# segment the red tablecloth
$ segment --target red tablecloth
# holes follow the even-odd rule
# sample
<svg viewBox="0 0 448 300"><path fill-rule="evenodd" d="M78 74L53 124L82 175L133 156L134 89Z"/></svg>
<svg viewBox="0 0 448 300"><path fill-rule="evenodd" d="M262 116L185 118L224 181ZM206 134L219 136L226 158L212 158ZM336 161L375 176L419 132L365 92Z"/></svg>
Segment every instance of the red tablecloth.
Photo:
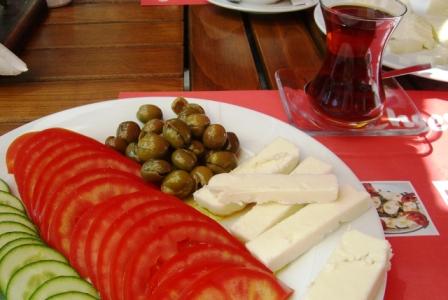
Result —
<svg viewBox="0 0 448 300"><path fill-rule="evenodd" d="M389 275L385 300L444 300L448 299L448 290L445 285L448 281L448 206L435 188L432 182L436 180L448 180L448 92L409 91L409 94L432 128L431 132L423 137L318 137L317 139L340 157L355 173L362 181L410 181L418 193L439 233L439 236L422 236L392 237L388 238L395 254L392 260L392 268ZM121 93L120 98L146 96L184 96L216 100L249 108L275 117L286 122L287 117L284 111L277 91L203 91L205 92Z"/></svg>

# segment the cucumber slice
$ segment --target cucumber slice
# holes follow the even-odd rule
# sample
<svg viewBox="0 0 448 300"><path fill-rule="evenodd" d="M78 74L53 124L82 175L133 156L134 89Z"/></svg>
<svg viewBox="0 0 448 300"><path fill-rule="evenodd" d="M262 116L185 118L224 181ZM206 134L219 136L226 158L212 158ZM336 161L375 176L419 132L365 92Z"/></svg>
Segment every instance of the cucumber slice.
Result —
<svg viewBox="0 0 448 300"><path fill-rule="evenodd" d="M86 293L78 292L65 292L67 293L63 293L52 296L47 298L47 300L97 300L98 298L92 296Z"/></svg>
<svg viewBox="0 0 448 300"><path fill-rule="evenodd" d="M26 217L28 216L25 213L25 212L19 210L11 206L5 205L0 204L0 213L13 213L22 215Z"/></svg>
<svg viewBox="0 0 448 300"><path fill-rule="evenodd" d="M28 300L46 300L47 298L58 294L75 291L85 293L99 299L99 295L93 286L86 281L78 277L74 277L60 276L51 279L47 281L38 288L31 296Z"/></svg>
<svg viewBox="0 0 448 300"><path fill-rule="evenodd" d="M21 211L25 212L24 206L23 205L20 199L9 193L4 191L0 191L0 204L5 205L7 205L15 208Z"/></svg>
<svg viewBox="0 0 448 300"><path fill-rule="evenodd" d="M13 274L18 270L24 266L33 262L44 260L53 260L62 262L67 263L67 261L63 255L52 249L44 245L22 245L14 248L4 255L0 262L0 290L4 293Z"/></svg>
<svg viewBox="0 0 448 300"><path fill-rule="evenodd" d="M4 180L0 179L0 191L7 192L5 193L10 193L10 189L8 185Z"/></svg>
<svg viewBox="0 0 448 300"><path fill-rule="evenodd" d="M3 222L14 222L22 224L27 227L29 228L37 233L37 230L33 223L27 218L22 215L18 214L10 213L0 213L0 223Z"/></svg>
<svg viewBox="0 0 448 300"><path fill-rule="evenodd" d="M30 238L28 237L38 238L35 234L31 234L24 232L8 232L6 233L0 234L0 249L5 245L10 242L17 239L24 238Z"/></svg>
<svg viewBox="0 0 448 300"><path fill-rule="evenodd" d="M13 240L3 246L0 250L0 261L2 257L3 258L4 255L12 249L18 246L30 244L42 244L43 246L43 243L39 238L30 236L29 237L21 238Z"/></svg>
<svg viewBox="0 0 448 300"><path fill-rule="evenodd" d="M60 261L43 260L35 262L26 265L14 273L7 287L6 296L7 300L18 300L29 299L36 289L49 279L59 276L76 276L78 275L74 269L69 265Z"/></svg>
<svg viewBox="0 0 448 300"><path fill-rule="evenodd" d="M12 232L22 232L27 233L34 236L38 236L37 235L36 231L33 230L22 224L15 222L9 221L7 222L1 222L0 225L0 235L5 233Z"/></svg>

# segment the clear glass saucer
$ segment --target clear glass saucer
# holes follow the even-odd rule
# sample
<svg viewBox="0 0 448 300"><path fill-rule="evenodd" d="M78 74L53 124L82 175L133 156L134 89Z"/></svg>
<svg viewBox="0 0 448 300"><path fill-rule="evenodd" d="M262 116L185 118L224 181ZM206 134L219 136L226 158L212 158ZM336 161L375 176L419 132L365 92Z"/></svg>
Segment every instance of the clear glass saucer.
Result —
<svg viewBox="0 0 448 300"><path fill-rule="evenodd" d="M297 72L291 69L282 69L277 71L275 75L280 95L283 105L288 117L288 121L299 129L306 132L311 135L372 136L392 136L396 135L405 136L405 135L412 136L420 135L428 131L428 127L417 108L410 97L394 78L383 80L383 82L386 94L383 115L378 119L361 128L355 128L339 127L329 123L313 110L303 89L299 88L299 83L303 84L304 79L299 76Z"/></svg>

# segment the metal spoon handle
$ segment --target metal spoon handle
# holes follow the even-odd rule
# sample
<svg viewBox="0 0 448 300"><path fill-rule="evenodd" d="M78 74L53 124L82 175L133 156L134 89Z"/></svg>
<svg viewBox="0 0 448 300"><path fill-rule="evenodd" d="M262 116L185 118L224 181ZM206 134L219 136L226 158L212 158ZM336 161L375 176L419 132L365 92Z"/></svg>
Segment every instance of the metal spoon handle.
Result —
<svg viewBox="0 0 448 300"><path fill-rule="evenodd" d="M382 78L384 79L394 77L396 77L420 71L432 68L432 65L429 63L425 64L420 64L407 67L400 69L384 72L383 71Z"/></svg>

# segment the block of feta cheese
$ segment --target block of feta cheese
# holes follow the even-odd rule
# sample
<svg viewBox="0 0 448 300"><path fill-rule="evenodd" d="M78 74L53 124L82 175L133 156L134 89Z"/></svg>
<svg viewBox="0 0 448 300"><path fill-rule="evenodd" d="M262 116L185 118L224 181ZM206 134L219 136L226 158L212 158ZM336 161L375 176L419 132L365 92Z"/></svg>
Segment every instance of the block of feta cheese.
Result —
<svg viewBox="0 0 448 300"><path fill-rule="evenodd" d="M250 251L256 257L273 271L277 271L307 251L322 240L327 235L338 228L341 223L348 222L353 220L365 212L370 206L370 198L368 193L364 191L358 191L350 186L345 185L340 187L338 200L332 202L324 203L309 204L304 207L247 243L246 246Z"/></svg>
<svg viewBox="0 0 448 300"><path fill-rule="evenodd" d="M292 174L330 174L333 168L332 165L329 164L311 156L309 156L302 161L291 173Z"/></svg>
<svg viewBox="0 0 448 300"><path fill-rule="evenodd" d="M274 202L284 204L292 204L321 203L334 201L337 199L339 187L336 175L330 174L317 175L299 174L236 174L224 173L213 176L208 183L208 189L218 197L223 203L261 203Z"/></svg>
<svg viewBox="0 0 448 300"><path fill-rule="evenodd" d="M340 243L329 259L325 266L311 285L303 299L308 300L375 300L387 272L390 268L390 260L392 253L390 245L386 240L375 238L355 230L351 230L344 234Z"/></svg>
<svg viewBox="0 0 448 300"><path fill-rule="evenodd" d="M234 222L230 228L230 232L244 242L251 240L257 236L304 206L303 204L297 205L288 205L271 202L269 203L263 203L254 205L250 210ZM302 161L290 174L326 174L332 172L332 166L316 158L309 156Z"/></svg>
<svg viewBox="0 0 448 300"><path fill-rule="evenodd" d="M231 172L236 174L240 173L244 173L248 174L253 173L262 173L266 174L277 173L288 174L296 167L299 161L299 148L294 144L283 138L279 137L262 149L259 153L245 161ZM241 210L247 205L243 203L228 203L220 201L208 188L208 186L204 186L193 194L194 200L200 205L216 215L226 216Z"/></svg>
<svg viewBox="0 0 448 300"><path fill-rule="evenodd" d="M245 214L236 221L230 228L230 232L239 239L245 242L253 239L282 220L305 206L305 204L295 205L288 205L271 202L254 205L246 214Z"/></svg>

